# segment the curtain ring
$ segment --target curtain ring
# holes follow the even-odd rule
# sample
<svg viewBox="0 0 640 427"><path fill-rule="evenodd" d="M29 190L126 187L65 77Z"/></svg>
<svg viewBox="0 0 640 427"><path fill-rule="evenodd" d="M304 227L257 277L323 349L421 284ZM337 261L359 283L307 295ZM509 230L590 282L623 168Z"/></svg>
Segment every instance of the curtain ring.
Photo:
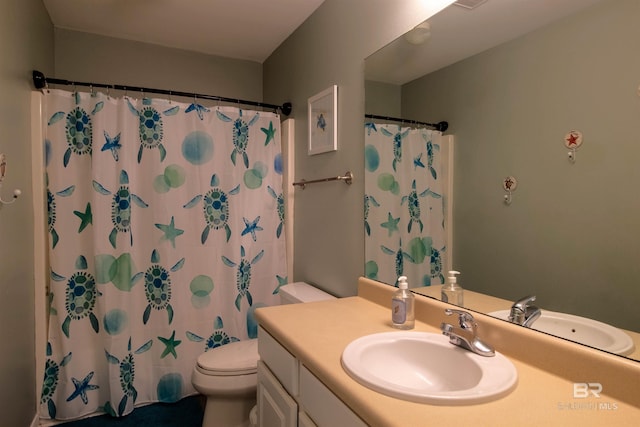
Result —
<svg viewBox="0 0 640 427"><path fill-rule="evenodd" d="M75 101L76 105L79 105L81 100L80 94L78 93L77 88L75 82L72 82L73 90L73 97Z"/></svg>

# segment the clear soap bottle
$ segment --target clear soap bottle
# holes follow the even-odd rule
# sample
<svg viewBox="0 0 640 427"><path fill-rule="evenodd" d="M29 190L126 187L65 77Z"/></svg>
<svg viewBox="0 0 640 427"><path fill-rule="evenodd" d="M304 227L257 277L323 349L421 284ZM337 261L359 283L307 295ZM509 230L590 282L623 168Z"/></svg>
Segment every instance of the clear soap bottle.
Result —
<svg viewBox="0 0 640 427"><path fill-rule="evenodd" d="M407 278L404 276L398 277L398 290L393 294L392 301L392 326L399 329L413 329L415 324L415 316L414 305L415 298L412 292L408 288Z"/></svg>
<svg viewBox="0 0 640 427"><path fill-rule="evenodd" d="M461 273L457 271L449 271L448 273L449 275L446 284L442 286L441 295L441 300L458 306L463 306L463 288L457 283L457 279L456 275Z"/></svg>

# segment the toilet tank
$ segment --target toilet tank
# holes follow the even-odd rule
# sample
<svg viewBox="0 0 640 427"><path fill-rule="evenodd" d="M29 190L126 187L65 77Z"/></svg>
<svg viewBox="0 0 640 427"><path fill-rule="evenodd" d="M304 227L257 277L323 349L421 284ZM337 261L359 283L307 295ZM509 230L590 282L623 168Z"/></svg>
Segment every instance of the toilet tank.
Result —
<svg viewBox="0 0 640 427"><path fill-rule="evenodd" d="M337 298L305 282L297 282L289 284L280 287L279 292L281 304L293 304L327 300L335 299Z"/></svg>

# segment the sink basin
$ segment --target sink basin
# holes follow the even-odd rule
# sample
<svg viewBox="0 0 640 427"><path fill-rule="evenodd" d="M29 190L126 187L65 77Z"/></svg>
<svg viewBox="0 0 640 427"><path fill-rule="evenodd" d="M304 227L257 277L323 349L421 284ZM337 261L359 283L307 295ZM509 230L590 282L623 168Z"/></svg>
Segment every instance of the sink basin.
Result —
<svg viewBox="0 0 640 427"><path fill-rule="evenodd" d="M608 324L582 317L564 313L542 310L541 315L531 326L531 328L540 331L583 344L613 353L623 355L630 354L634 349L634 344L632 339L624 332ZM509 310L502 310L488 313L490 315L505 320L509 318Z"/></svg>
<svg viewBox="0 0 640 427"><path fill-rule="evenodd" d="M442 405L460 405L481 403L497 399L511 392L517 383L517 372L514 366L506 357L497 353L492 357L483 357L449 343L449 338L440 334L410 331L380 333L365 336L351 342L345 349L342 355L342 366L353 379L372 390L394 397L415 402Z"/></svg>

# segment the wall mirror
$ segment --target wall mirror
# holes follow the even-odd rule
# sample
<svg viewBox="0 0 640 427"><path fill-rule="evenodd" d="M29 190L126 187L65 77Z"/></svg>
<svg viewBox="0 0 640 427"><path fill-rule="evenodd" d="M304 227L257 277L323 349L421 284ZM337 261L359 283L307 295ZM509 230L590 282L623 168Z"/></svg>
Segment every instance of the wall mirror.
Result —
<svg viewBox="0 0 640 427"><path fill-rule="evenodd" d="M453 268L462 272L458 280L466 290L503 300L505 310L517 299L532 294L537 296L536 305L546 310L589 318L626 331L635 338L640 330L640 203L638 187L640 172L636 162L640 155L640 58L635 47L640 39L640 4L635 0L520 0L488 0L472 10L452 4L410 35L400 37L365 60L366 113L434 123L444 119L450 123L446 133L455 137L450 255ZM583 143L571 158L563 137L573 131L580 131ZM505 203L504 178L510 176L517 178L518 188L511 196L510 203ZM639 347L624 356L640 361ZM434 281L422 292L428 295L440 282Z"/></svg>

